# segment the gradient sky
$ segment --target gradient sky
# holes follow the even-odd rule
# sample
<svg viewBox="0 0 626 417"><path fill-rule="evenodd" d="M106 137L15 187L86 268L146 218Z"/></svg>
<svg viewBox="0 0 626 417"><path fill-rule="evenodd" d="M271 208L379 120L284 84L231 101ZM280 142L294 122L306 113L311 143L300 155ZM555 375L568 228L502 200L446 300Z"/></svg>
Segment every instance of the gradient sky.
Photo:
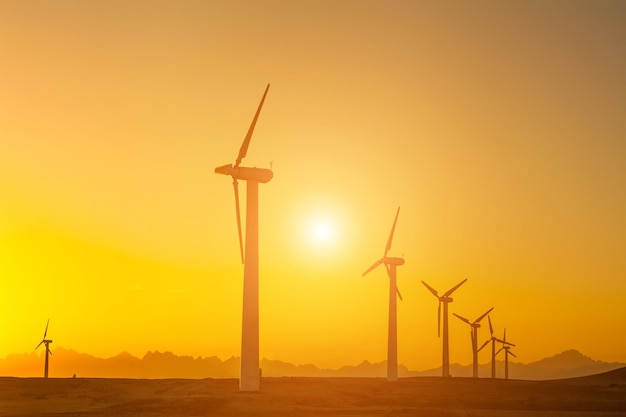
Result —
<svg viewBox="0 0 626 417"><path fill-rule="evenodd" d="M441 365L441 340L437 338L437 302L420 280L443 292L465 278L469 281L456 291L450 310L473 320L489 308L498 337L505 328L520 362L531 362L573 347L596 359L626 362L626 84L626 3L619 1L118 1L53 1L5 0L0 2L0 356L33 351L49 317L52 344L107 358L125 350L139 357L149 350L226 358L240 355L242 284L231 181L214 173L214 168L234 161L267 82L271 86L243 166L274 167L274 180L260 186L260 356L328 368L386 359L388 283L383 267L362 278L361 273L382 255L397 206L401 209L390 256L404 256L406 264L398 269L398 285L405 299L398 304L399 362L415 370ZM471 363L469 327L450 316L451 362ZM485 326L479 331L479 343L488 337ZM316 233L319 223L327 227L328 235Z"/></svg>

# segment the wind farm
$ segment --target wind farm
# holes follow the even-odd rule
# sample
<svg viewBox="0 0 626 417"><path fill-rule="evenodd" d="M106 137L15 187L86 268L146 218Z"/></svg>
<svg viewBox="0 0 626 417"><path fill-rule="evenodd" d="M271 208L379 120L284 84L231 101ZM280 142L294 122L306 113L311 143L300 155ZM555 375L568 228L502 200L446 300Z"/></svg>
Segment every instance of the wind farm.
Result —
<svg viewBox="0 0 626 417"><path fill-rule="evenodd" d="M429 2L340 1L112 2L3 0L0 4L0 341L0 416L131 415L459 415L623 414L622 374L599 375L626 363L624 299L626 295L626 127L624 123L626 12L622 1L599 1L473 3L460 0Z"/></svg>

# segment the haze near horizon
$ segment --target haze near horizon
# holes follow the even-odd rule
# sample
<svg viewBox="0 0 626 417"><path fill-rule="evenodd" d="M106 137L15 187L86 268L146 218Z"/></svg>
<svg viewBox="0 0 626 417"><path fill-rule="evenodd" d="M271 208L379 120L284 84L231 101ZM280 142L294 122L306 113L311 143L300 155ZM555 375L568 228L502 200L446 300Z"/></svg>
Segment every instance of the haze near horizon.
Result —
<svg viewBox="0 0 626 417"><path fill-rule="evenodd" d="M505 328L520 362L530 362L572 347L600 360L626 362L625 311L626 279L626 128L623 117L626 106L626 6L620 1L512 2L308 1L289 4L282 2L12 1L0 2L0 259L0 356L31 351L39 343L48 317L53 344L102 357L159 350L181 355L230 357L240 355L242 276L231 183L213 173L214 167L233 161L267 82L272 83L246 157L246 165L273 169L274 179L259 190L260 356L332 368L386 358L388 285L383 270L360 275L382 253L395 209L402 207L390 255L406 259L397 281L404 300L398 302L398 361L413 370L441 366L441 340L437 338L437 302L420 281L445 290L466 278L449 310L473 318L493 306L491 317L498 338ZM471 363L472 351L466 323L450 320L450 362ZM480 344L489 336L483 327Z"/></svg>

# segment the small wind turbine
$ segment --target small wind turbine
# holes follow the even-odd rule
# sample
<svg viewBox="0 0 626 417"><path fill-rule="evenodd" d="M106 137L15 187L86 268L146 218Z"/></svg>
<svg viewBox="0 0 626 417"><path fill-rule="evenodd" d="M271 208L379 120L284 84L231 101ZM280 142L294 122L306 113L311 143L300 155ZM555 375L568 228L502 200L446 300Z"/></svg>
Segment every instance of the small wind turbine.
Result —
<svg viewBox="0 0 626 417"><path fill-rule="evenodd" d="M476 378L478 377L478 358L477 339L477 335L478 329L482 326L478 323L493 310L493 307L479 317L473 322L471 322L467 319L455 313L453 313L456 317L468 324L471 328L472 353L473 355L473 377Z"/></svg>
<svg viewBox="0 0 626 417"><path fill-rule="evenodd" d="M273 178L273 172L267 169L259 168L240 167L241 160L246 156L249 144L258 118L270 85L268 84L248 131L240 148L235 164L229 164L215 168L215 173L229 175L233 178L234 196L241 258L244 265L242 336L240 386L240 391L258 391L260 383L259 352L258 257L258 183L268 183ZM247 181L246 231L245 248L245 257L242 236L238 186L238 180Z"/></svg>
<svg viewBox="0 0 626 417"><path fill-rule="evenodd" d="M49 319L48 319L42 340L36 347L35 350L37 350L41 344L44 344L46 349L45 354L44 376L44 378L48 378L49 359L49 355L53 354L52 353L49 348L49 344L53 342L52 340L46 339L49 322Z"/></svg>
<svg viewBox="0 0 626 417"><path fill-rule="evenodd" d="M441 296L439 296L436 290L423 281L422 282L431 293L439 300L438 315L438 338L441 334L441 304L443 303L444 308L443 327L443 351L442 376L446 377L450 376L449 369L449 348L448 325L448 304L454 300L449 296L464 283L468 280L465 279L453 287Z"/></svg>
<svg viewBox="0 0 626 417"><path fill-rule="evenodd" d="M396 381L398 372L397 369L397 312L396 295L402 300L402 297L396 285L396 267L405 263L403 258L386 257L391 247L395 229L400 209L399 206L394 221L386 246L384 253L382 258L378 260L361 275L364 276L383 263L386 267L389 278L389 311L388 334L387 377L388 381Z"/></svg>
<svg viewBox="0 0 626 417"><path fill-rule="evenodd" d="M511 346L515 346L515 345L506 341L506 327L504 330L504 336L502 340L504 342L502 347L496 352L496 356L500 351L504 350L505 354L505 379L507 380L509 379L508 366L508 356L511 355L514 357L517 357L514 353L510 351Z"/></svg>
<svg viewBox="0 0 626 417"><path fill-rule="evenodd" d="M491 337L478 349L478 351L482 350L490 341L492 345L492 350L491 373L491 378L496 378L496 342L502 343L504 345L512 345L512 344L503 340L496 338L494 335L492 324L489 315L488 318Z"/></svg>

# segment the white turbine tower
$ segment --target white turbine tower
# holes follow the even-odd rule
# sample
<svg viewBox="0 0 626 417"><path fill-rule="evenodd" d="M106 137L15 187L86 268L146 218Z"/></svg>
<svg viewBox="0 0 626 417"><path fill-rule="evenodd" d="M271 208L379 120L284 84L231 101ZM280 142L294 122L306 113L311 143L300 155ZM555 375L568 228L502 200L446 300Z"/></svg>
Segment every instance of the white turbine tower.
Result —
<svg viewBox="0 0 626 417"><path fill-rule="evenodd" d="M260 383L259 354L259 321L258 288L258 183L268 183L274 175L271 170L259 168L240 167L241 160L246 156L251 137L270 85L268 84L242 145L235 163L222 166L215 169L217 174L230 175L233 179L237 224L241 257L244 264L243 302L240 391L258 391ZM246 231L245 248L245 257L243 248L238 187L238 180L247 181Z"/></svg>
<svg viewBox="0 0 626 417"><path fill-rule="evenodd" d="M485 346L491 342L492 347L491 374L491 378L496 378L496 342L502 343L504 345L513 345L513 344L497 338L494 335L492 324L489 315L488 318L491 337L478 349L478 351L482 350Z"/></svg>
<svg viewBox="0 0 626 417"><path fill-rule="evenodd" d="M36 347L35 350L37 350L41 344L44 344L46 349L45 354L44 376L44 378L48 378L49 359L49 355L53 354L52 353L49 348L49 344L53 342L52 340L46 339L49 322L49 319L48 319L42 340Z"/></svg>
<svg viewBox="0 0 626 417"><path fill-rule="evenodd" d="M443 303L444 308L443 327L443 341L442 376L447 377L451 376L449 372L449 348L448 325L448 304L454 300L449 296L464 283L468 280L466 278L441 296L438 295L438 292L423 281L422 282L431 293L439 300L438 315L438 337L441 333L441 304Z"/></svg>
<svg viewBox="0 0 626 417"><path fill-rule="evenodd" d="M404 259L400 258L388 257L387 254L391 247L395 229L400 209L398 208L395 218L385 249L383 257L378 260L362 274L364 276L381 264L385 265L389 279L389 311L388 334L387 376L388 381L396 381L398 372L397 367L397 314L396 295L402 300L402 297L397 287L396 280L396 267L404 264Z"/></svg>
<svg viewBox="0 0 626 417"><path fill-rule="evenodd" d="M506 327L504 330L504 336L502 340L504 342L502 347L496 352L496 356L500 351L504 350L505 354L505 379L509 380L509 377L508 356L511 355L514 357L517 357L514 353L510 351L511 346L515 346L515 344L510 343L506 341Z"/></svg>
<svg viewBox="0 0 626 417"><path fill-rule="evenodd" d="M458 318L469 325L470 325L471 329L472 352L473 356L473 377L476 378L478 377L478 359L477 336L478 328L481 328L480 322L483 318L489 314L493 309L493 307L479 317L473 322L471 322L467 319L455 313L452 313Z"/></svg>

